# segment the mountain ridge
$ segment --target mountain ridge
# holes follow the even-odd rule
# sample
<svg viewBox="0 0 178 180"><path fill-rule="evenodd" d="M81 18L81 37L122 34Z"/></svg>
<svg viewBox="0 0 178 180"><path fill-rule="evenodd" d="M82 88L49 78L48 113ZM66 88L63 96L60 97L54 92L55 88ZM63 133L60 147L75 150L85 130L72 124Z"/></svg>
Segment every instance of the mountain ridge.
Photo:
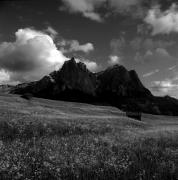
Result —
<svg viewBox="0 0 178 180"><path fill-rule="evenodd" d="M82 102L96 104L102 104L111 105L119 108L125 111L136 111L154 114L178 115L176 108L178 108L178 99L177 101L170 98L163 97L161 98L153 96L151 92L143 85L138 76L135 70L128 71L124 66L120 65L116 65L112 66L101 72L97 73L93 73L89 71L84 63L80 62L76 62L74 58L70 60L66 61L60 70L52 72L38 81L24 84L16 85L9 93L19 94L30 93L34 96L42 98L61 100L70 101ZM169 107L166 105L169 104Z"/></svg>

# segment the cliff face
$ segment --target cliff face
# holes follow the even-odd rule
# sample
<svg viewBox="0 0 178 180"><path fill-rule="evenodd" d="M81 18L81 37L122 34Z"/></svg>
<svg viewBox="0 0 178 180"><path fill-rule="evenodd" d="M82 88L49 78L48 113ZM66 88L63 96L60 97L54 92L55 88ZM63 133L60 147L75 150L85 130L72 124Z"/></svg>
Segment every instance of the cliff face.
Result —
<svg viewBox="0 0 178 180"><path fill-rule="evenodd" d="M139 79L138 76L135 71L128 71L125 67L118 65L116 65L110 68L109 68L102 73L101 72L98 76L99 83L98 92L102 94L107 92L108 93L114 94L114 95L122 97L145 97L151 95L151 94L148 89L145 88Z"/></svg>
<svg viewBox="0 0 178 180"><path fill-rule="evenodd" d="M17 94L30 93L37 97L40 97L52 99L57 99L77 101L90 101L90 99L95 97L96 95L96 91L95 93L96 87L97 79L95 74L94 74L87 69L85 64L81 63L82 62L77 63L73 57L71 60L65 62L63 66L59 71L55 71L50 74L49 75L44 77L40 80L36 82L29 83L16 86L12 92Z"/></svg>
<svg viewBox="0 0 178 180"><path fill-rule="evenodd" d="M178 115L177 108L178 110L178 101L171 98L158 97L154 97L149 90L144 87L139 78L137 74L134 70L129 71L124 67L120 65L116 65L105 70L99 73L94 74L87 69L85 64L81 63L82 62L77 63L73 57L71 60L65 62L63 66L59 71L55 71L38 81L19 85L12 89L11 93L22 94L26 93L30 93L37 97L47 98L51 99L82 102L102 104L107 104L115 106L123 110L135 111L139 111L154 114L167 114Z"/></svg>
<svg viewBox="0 0 178 180"><path fill-rule="evenodd" d="M58 71L56 71L38 81L27 84L19 85L15 88L14 93L22 93L29 92L37 96L46 96L49 98L50 96L54 98L59 97L61 93L69 92L72 93L72 91L79 94L79 93L84 94L95 97L107 93L115 94L115 95L124 97L141 96L139 95L145 96L151 93L143 86L138 77L135 71L128 71L122 66L116 65L107 69L101 73L95 74L91 72L87 69L85 64L81 63L82 62L77 63L73 57L71 60L65 62L62 68Z"/></svg>
<svg viewBox="0 0 178 180"><path fill-rule="evenodd" d="M85 64L81 63L82 62L76 63L76 62L74 58L73 58L70 60L65 62L63 66L60 71L57 72L52 74L52 76L57 84L57 86L59 89L59 91L72 90L79 91L86 94L95 96L96 82L96 76L87 69Z"/></svg>

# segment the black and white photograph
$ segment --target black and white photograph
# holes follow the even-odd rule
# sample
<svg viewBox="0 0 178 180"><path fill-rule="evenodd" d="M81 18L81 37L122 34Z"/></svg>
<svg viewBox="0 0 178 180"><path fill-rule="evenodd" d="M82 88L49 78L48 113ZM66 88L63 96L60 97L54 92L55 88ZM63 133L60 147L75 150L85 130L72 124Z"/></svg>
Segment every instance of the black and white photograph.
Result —
<svg viewBox="0 0 178 180"><path fill-rule="evenodd" d="M178 0L0 0L0 180L178 180Z"/></svg>

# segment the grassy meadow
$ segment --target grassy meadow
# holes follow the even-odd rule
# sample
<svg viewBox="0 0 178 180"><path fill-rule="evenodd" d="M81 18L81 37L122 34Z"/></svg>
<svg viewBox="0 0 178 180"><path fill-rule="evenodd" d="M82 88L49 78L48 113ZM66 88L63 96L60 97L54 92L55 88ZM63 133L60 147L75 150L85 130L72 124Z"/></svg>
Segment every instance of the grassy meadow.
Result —
<svg viewBox="0 0 178 180"><path fill-rule="evenodd" d="M77 103L47 100L34 98L29 101L14 95L6 95L0 94L0 179L6 180L178 180L178 118L174 117L156 116L144 114L141 122L125 117L124 113L113 107L99 106Z"/></svg>

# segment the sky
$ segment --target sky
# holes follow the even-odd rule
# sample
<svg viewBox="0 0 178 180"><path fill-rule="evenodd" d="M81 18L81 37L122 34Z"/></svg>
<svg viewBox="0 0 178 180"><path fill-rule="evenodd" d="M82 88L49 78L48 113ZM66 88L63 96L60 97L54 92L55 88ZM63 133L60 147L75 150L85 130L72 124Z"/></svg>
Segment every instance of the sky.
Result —
<svg viewBox="0 0 178 180"><path fill-rule="evenodd" d="M96 72L101 71L110 66L117 64L125 66L128 70L135 69L144 85L155 95L161 96L168 95L178 98L178 4L177 0L44 0L0 0L0 84L15 84L38 80L53 71L60 69L64 62L74 56L77 60L85 63L89 70Z"/></svg>

